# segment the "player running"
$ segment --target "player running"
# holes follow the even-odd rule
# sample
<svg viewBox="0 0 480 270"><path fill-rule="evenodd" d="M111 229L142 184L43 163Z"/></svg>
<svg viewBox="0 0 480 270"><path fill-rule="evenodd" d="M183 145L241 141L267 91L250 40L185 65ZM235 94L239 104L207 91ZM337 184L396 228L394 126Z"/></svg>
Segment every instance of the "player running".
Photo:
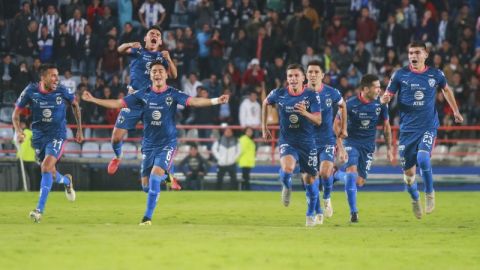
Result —
<svg viewBox="0 0 480 270"><path fill-rule="evenodd" d="M319 94L322 108L322 121L321 125L315 127L315 140L317 148L318 158L320 163L319 170L319 177L321 178L324 192L323 196L325 211L325 217L330 218L333 214L333 209L331 201L331 193L333 186L333 171L334 163L336 138L333 129L333 108L336 103L341 114L341 129L338 135L341 139L347 137L347 127L346 123L347 119L346 108L345 103L339 91L331 86L322 83L324 75L320 61L310 61L307 66L307 87L313 90ZM320 202L319 200L316 206L317 216L323 218Z"/></svg>
<svg viewBox="0 0 480 270"><path fill-rule="evenodd" d="M462 123L463 119L455 100L454 94L448 85L445 76L441 70L424 65L428 55L425 43L413 42L408 46L408 56L410 65L395 72L391 79L384 95L388 102L394 94L398 94L398 106L400 114L400 126L399 151L401 164L404 172L404 181L411 197L414 215L420 219L423 213L419 200L420 198L415 179L416 168L418 164L425 187L425 211L428 215L435 209L435 194L433 186L433 178L430 158L439 125L438 116L435 105L437 89L441 89L445 98L453 111L456 123Z"/></svg>
<svg viewBox="0 0 480 270"><path fill-rule="evenodd" d="M318 200L319 190L314 180L318 172L317 150L315 146L315 140L311 135L314 131L314 125L320 125L322 120L320 110L320 98L318 94L312 91L305 91L303 84L305 77L303 69L299 64L292 64L287 67L287 76L288 88L280 88L273 90L263 102L262 111L262 134L264 139L268 140L272 138L271 134L267 126L267 106L276 104L279 113L280 127L280 136L279 141L281 170L280 168L280 180L282 184L282 200L284 205L289 206L292 188L291 176L298 160L303 174L303 179L305 183L307 201L306 226L314 226L323 221L315 217L315 205Z"/></svg>
<svg viewBox="0 0 480 270"><path fill-rule="evenodd" d="M170 169L177 144L177 133L176 129L175 116L178 104L185 106L202 107L220 104L224 104L228 102L229 96L224 94L220 97L211 99L190 97L176 89L166 84L167 74L167 70L162 61L155 60L151 63L150 72L151 86L138 90L122 99L112 100L104 100L93 97L89 92L85 91L82 96L85 101L94 103L100 106L111 108L117 108L138 106L142 109L144 128L144 138L142 144L142 152L143 158L141 168L141 173L142 177L149 178L149 188L147 200L147 208L140 225L151 225L152 216L155 209L160 191L160 184L168 178L166 174Z"/></svg>
<svg viewBox="0 0 480 270"><path fill-rule="evenodd" d="M357 184L362 187L367 178L373 160L373 156L375 149L375 142L376 128L382 118L383 120L383 128L385 140L387 148L387 157L390 162L393 162L392 141L392 136L388 113L388 106L380 102L379 95L381 91L379 78L374 75L368 74L362 77L360 85L360 92L358 96L354 96L347 100L346 105L348 117L348 136L341 147L345 147L348 157L348 161L334 175L335 180L342 180L345 184L345 189L350 209L350 221L354 223L358 222L358 212L356 200L357 190ZM340 146L342 143L342 139L338 138L337 142Z"/></svg>
<svg viewBox="0 0 480 270"><path fill-rule="evenodd" d="M12 115L12 120L18 143L24 142L25 136L20 126L20 114L23 108L29 106L32 113L32 129L33 135L32 140L32 144L35 150L38 161L41 162L41 170L40 197L36 208L30 212L30 216L36 223L40 222L53 182L64 184L66 197L70 201L74 201L76 197L73 185L72 175L69 174L63 175L56 170L56 164L62 154L64 145L66 138L66 109L68 104L72 107L77 125L76 140L80 144L83 140L80 107L75 98L74 92L59 84L59 76L58 69L53 64L43 64L40 68L40 83L30 83L21 94L16 103L16 107Z"/></svg>

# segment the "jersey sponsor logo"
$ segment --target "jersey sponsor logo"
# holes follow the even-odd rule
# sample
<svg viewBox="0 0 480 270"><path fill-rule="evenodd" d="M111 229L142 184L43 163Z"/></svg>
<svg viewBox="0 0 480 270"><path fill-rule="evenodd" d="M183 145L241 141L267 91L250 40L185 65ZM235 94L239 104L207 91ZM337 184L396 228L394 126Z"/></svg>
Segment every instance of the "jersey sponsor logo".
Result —
<svg viewBox="0 0 480 270"><path fill-rule="evenodd" d="M294 124L298 123L299 119L297 115L293 114L292 113L289 117L289 121L293 124Z"/></svg>
<svg viewBox="0 0 480 270"><path fill-rule="evenodd" d="M56 98L56 104L58 105L62 104L62 97L58 96Z"/></svg>
<svg viewBox="0 0 480 270"><path fill-rule="evenodd" d="M423 106L424 104L424 100L423 102L424 97L424 93L421 91L417 91L414 93L414 97L416 101L413 102L413 106Z"/></svg>
<svg viewBox="0 0 480 270"><path fill-rule="evenodd" d="M429 80L428 78L428 82L430 86L430 87L434 87L436 83L436 80L434 78L430 78Z"/></svg>
<svg viewBox="0 0 480 270"><path fill-rule="evenodd" d="M161 112L157 110L154 110L152 113L152 117L153 121L151 121L151 125L158 126L160 126L162 122L160 121L159 121L161 117Z"/></svg>
<svg viewBox="0 0 480 270"><path fill-rule="evenodd" d="M42 112L42 117L43 115L42 122L52 122L52 117L51 119L52 113L53 112L49 109L44 109Z"/></svg>
<svg viewBox="0 0 480 270"><path fill-rule="evenodd" d="M370 125L370 120L362 120L361 123L364 128L367 127L368 127L369 123Z"/></svg>
<svg viewBox="0 0 480 270"><path fill-rule="evenodd" d="M173 102L173 98L171 96L167 96L169 97L166 97L165 101L168 106L172 106L171 105Z"/></svg>

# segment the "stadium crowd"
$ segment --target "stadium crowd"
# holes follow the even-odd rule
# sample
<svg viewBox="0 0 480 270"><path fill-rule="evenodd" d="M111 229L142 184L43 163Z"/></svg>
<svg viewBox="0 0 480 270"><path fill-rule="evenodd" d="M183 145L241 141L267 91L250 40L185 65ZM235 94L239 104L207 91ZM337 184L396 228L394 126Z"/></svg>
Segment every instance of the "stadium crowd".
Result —
<svg viewBox="0 0 480 270"><path fill-rule="evenodd" d="M454 92L467 125L478 125L480 121L480 28L479 5L477 1L439 0L396 0L386 1L364 0L339 1L278 0L85 0L39 0L25 1L0 1L0 90L4 108L10 96L17 97L29 82L39 80L38 69L41 63L55 63L59 68L62 84L76 90L77 96L87 89L99 98L120 98L127 94L129 59L117 53L117 47L123 43L141 41L146 28L156 24L163 28L163 49L168 50L178 68L178 78L167 82L191 96L217 97L223 94L231 95L230 102L217 107L179 110L179 123L200 125L225 123L246 126L260 126L260 107L258 100L262 99L273 89L285 84L285 68L288 63L301 63L304 67L311 60L322 61L325 72L324 82L339 89L345 99L356 93L362 74L373 73L380 77L384 88L395 70L408 64L406 45L412 40L420 40L427 43L430 54L427 63L443 70ZM102 108L90 103L81 102L84 124L114 124L119 111ZM453 125L452 112L442 95L438 95L437 108L442 125ZM391 124L398 124L394 100L392 104ZM340 10L338 1L350 5L348 10Z"/></svg>

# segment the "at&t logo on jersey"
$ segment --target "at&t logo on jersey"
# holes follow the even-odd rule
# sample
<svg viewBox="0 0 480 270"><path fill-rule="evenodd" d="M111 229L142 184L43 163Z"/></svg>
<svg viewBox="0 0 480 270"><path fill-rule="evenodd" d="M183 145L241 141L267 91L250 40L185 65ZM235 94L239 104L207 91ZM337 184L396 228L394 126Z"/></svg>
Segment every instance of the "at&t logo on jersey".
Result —
<svg viewBox="0 0 480 270"><path fill-rule="evenodd" d="M424 93L421 91L415 91L414 95L415 101L413 102L413 106L423 106L425 102L423 99L424 99Z"/></svg>
<svg viewBox="0 0 480 270"><path fill-rule="evenodd" d="M152 117L153 121L151 121L151 125L159 126L161 125L161 121L159 121L161 118L161 112L157 110L154 110L152 113Z"/></svg>
<svg viewBox="0 0 480 270"><path fill-rule="evenodd" d="M289 116L289 120L291 124L290 123L289 128L299 128L300 125L298 123L299 119L297 115L296 114L292 114Z"/></svg>
<svg viewBox="0 0 480 270"><path fill-rule="evenodd" d="M44 109L42 112L42 117L43 115L42 122L52 122L52 117L51 119L52 113L53 112L49 109Z"/></svg>
<svg viewBox="0 0 480 270"><path fill-rule="evenodd" d="M359 128L366 129L369 127L370 121L371 120L365 119L367 120L362 120L361 123L362 127Z"/></svg>

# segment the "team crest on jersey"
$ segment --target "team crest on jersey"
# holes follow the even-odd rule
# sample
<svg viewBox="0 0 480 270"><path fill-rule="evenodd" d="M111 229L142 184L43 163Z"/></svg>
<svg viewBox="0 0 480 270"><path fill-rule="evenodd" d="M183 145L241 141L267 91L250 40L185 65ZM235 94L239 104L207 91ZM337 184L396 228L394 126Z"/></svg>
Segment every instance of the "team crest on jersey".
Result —
<svg viewBox="0 0 480 270"><path fill-rule="evenodd" d="M58 96L56 98L56 104L58 105L62 104L62 97Z"/></svg>
<svg viewBox="0 0 480 270"><path fill-rule="evenodd" d="M362 120L361 122L362 126L366 127L370 124L370 120Z"/></svg>
<svg viewBox="0 0 480 270"><path fill-rule="evenodd" d="M157 110L156 110L152 112L152 119L156 121L160 120L161 116L161 112Z"/></svg>
<svg viewBox="0 0 480 270"><path fill-rule="evenodd" d="M379 108L378 106L376 109L376 115L378 116L380 114L381 110L380 106Z"/></svg>
<svg viewBox="0 0 480 270"><path fill-rule="evenodd" d="M289 117L289 121L293 124L297 123L299 119L297 115L295 114L291 114Z"/></svg>
<svg viewBox="0 0 480 270"><path fill-rule="evenodd" d="M165 101L168 106L172 106L171 105L173 102L173 98L171 96L167 96L169 97L166 97Z"/></svg>
<svg viewBox="0 0 480 270"><path fill-rule="evenodd" d="M330 98L326 99L326 105L327 107L331 107L332 105L332 100L333 99Z"/></svg>
<svg viewBox="0 0 480 270"><path fill-rule="evenodd" d="M434 78L430 78L429 80L428 78L428 82L430 86L430 87L434 87L436 83L436 80Z"/></svg>

